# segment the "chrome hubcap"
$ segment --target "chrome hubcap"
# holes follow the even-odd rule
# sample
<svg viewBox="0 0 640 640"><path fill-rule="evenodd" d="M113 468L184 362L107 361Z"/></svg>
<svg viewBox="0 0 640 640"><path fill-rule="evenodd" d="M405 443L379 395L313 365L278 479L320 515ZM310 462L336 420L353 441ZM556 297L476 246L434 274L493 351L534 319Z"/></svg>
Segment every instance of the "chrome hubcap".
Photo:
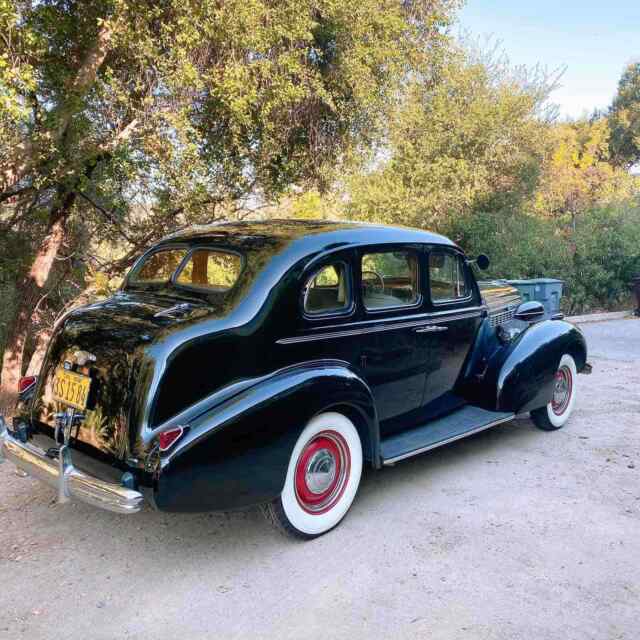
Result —
<svg viewBox="0 0 640 640"><path fill-rule="evenodd" d="M336 474L336 462L329 449L321 449L313 454L307 465L305 473L305 482L309 490L315 494L322 494L331 486L334 481Z"/></svg>
<svg viewBox="0 0 640 640"><path fill-rule="evenodd" d="M566 410L570 402L572 390L572 374L570 369L564 366L556 372L554 391L551 405L553 412L557 415L562 415Z"/></svg>

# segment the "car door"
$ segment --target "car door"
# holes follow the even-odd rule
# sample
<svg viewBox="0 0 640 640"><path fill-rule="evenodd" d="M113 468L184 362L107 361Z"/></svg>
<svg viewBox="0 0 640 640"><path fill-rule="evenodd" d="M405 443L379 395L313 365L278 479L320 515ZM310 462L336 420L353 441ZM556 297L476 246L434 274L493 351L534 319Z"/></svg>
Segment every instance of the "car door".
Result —
<svg viewBox="0 0 640 640"><path fill-rule="evenodd" d="M403 246L362 248L359 252L359 260L357 267L358 288L362 313L360 325L363 331L360 337L361 371L374 396L383 435L390 430L390 425L403 422L407 416L420 407L423 395L425 375L424 364L425 353L420 350L421 336L414 331L416 324L424 310L424 297L421 290L420 278L423 255L422 246Z"/></svg>
<svg viewBox="0 0 640 640"><path fill-rule="evenodd" d="M463 255L456 250L444 247L433 247L428 251L424 277L427 283L427 293L431 323L424 331L428 344L422 345L426 351L425 382L422 400L423 416L427 418L446 413L464 403L455 393L455 386L465 361L471 349L483 312L477 288L474 284L473 275Z"/></svg>

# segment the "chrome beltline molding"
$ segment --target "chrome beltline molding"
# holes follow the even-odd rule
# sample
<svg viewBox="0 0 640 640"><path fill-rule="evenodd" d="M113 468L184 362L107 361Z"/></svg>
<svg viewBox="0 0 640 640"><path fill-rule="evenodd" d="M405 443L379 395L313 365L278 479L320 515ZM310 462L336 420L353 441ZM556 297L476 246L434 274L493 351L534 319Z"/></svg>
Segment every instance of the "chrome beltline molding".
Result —
<svg viewBox="0 0 640 640"><path fill-rule="evenodd" d="M425 314L421 314L419 318L411 321L397 322L390 322L387 324L377 324L373 326L359 327L337 331L300 336L282 338L276 341L276 344L284 345L355 336L401 329L413 328L477 317L481 315L486 308L483 306L468 309L464 311L450 311Z"/></svg>
<svg viewBox="0 0 640 640"><path fill-rule="evenodd" d="M510 414L511 415L494 421L490 423L469 431L459 434L438 442L417 449L383 461L383 466L390 466L400 461L420 454L475 434L503 423L511 421L515 418L515 414Z"/></svg>

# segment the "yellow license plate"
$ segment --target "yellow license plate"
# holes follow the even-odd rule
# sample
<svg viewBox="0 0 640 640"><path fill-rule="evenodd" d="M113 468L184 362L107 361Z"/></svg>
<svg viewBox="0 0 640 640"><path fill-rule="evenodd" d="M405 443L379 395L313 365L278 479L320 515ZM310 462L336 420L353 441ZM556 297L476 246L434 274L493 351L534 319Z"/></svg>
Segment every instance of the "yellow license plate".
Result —
<svg viewBox="0 0 640 640"><path fill-rule="evenodd" d="M89 377L74 372L58 369L55 374L53 381L53 393L54 399L67 405L83 410L86 408L90 388L91 380Z"/></svg>

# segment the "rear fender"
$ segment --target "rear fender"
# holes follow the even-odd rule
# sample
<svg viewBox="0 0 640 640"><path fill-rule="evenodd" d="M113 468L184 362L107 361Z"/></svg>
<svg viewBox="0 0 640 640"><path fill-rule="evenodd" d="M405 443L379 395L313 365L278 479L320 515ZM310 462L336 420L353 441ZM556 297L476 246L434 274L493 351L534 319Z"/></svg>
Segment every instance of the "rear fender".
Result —
<svg viewBox="0 0 640 640"><path fill-rule="evenodd" d="M585 368L587 353L586 343L582 333L574 326L561 320L548 320L529 325L517 338L503 345L495 336L495 331L485 327L480 331L473 354L464 384L464 395L470 402L491 410L521 413L544 406L551 401L555 374L563 354L573 355L578 372Z"/></svg>
<svg viewBox="0 0 640 640"><path fill-rule="evenodd" d="M266 502L278 497L284 484L290 456L299 434L313 416L321 412L334 410L347 414L360 432L365 457L375 463L379 458L379 439L376 410L370 389L344 362L322 361L293 366L277 372L222 403L205 411L190 421L186 434L170 452L162 456L155 486L154 497L157 508L169 511L200 511L233 509Z"/></svg>

